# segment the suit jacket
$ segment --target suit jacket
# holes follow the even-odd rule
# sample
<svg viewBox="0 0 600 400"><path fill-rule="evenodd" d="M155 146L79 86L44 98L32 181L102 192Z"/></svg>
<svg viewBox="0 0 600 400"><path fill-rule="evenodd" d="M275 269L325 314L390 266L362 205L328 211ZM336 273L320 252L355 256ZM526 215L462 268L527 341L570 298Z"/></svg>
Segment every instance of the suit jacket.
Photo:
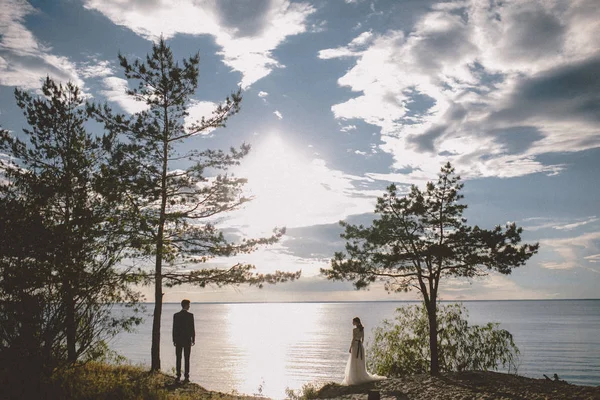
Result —
<svg viewBox="0 0 600 400"><path fill-rule="evenodd" d="M180 312L174 314L173 319L173 342L178 345L189 345L193 342L195 342L195 333L194 318L193 314L185 310L181 310Z"/></svg>

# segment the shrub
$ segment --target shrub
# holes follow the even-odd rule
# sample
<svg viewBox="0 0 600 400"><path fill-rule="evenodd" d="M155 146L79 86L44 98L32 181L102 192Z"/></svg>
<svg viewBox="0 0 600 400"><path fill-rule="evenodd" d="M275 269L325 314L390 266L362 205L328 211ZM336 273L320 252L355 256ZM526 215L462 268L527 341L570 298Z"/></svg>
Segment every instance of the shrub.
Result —
<svg viewBox="0 0 600 400"><path fill-rule="evenodd" d="M481 326L468 324L467 319L468 314L466 308L460 304L438 305L438 340L440 372L474 370L496 370L503 368L516 373L516 368L519 351L508 331L499 328L499 323L491 323ZM384 320L382 326L377 327L374 332L374 341L369 350L369 368L380 375L396 376L429 372L430 351L429 344L429 329L426 307L422 304L397 309L394 321Z"/></svg>
<svg viewBox="0 0 600 400"><path fill-rule="evenodd" d="M290 400L307 400L314 399L318 398L318 394L322 386L314 383L306 383L302 385L301 389L297 392L287 387L285 391L286 395L286 398Z"/></svg>

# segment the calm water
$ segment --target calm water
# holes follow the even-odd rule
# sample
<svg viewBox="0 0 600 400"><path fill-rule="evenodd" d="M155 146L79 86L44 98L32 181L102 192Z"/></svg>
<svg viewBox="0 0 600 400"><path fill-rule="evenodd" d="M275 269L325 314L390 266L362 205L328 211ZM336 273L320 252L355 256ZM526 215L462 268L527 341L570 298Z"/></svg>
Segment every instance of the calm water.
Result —
<svg viewBox="0 0 600 400"><path fill-rule="evenodd" d="M196 327L196 346L192 349L191 364L191 380L211 390L255 394L262 388L262 394L275 398L282 398L286 388L297 389L307 382L341 381L348 354L347 350L351 337L351 321L354 316L360 316L366 328L366 341L370 343L372 336L371 330L384 319L391 319L396 308L405 304L401 302L362 302L358 303L271 303L249 304L192 304ZM465 302L471 323L501 322L501 327L511 332L521 352L519 370L520 375L538 378L556 373L570 383L586 385L600 385L600 300L570 300L566 301L495 301ZM122 334L112 342L111 347L134 363L150 364L151 304L147 308L148 317L135 333ZM162 370L169 372L175 368L174 349L171 340L172 315L180 309L179 304L165 304L163 309L161 351Z"/></svg>

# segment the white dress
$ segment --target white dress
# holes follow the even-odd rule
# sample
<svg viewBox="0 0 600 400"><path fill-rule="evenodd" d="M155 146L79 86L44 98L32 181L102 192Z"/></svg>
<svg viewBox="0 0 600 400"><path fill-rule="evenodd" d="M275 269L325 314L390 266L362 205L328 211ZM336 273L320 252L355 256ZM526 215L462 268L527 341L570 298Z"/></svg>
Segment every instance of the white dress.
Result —
<svg viewBox="0 0 600 400"><path fill-rule="evenodd" d="M354 385L372 381L387 379L385 377L368 373L366 369L366 356L363 344L364 338L364 329L354 328L352 342L350 348L350 353L345 371L345 377L341 384L344 385Z"/></svg>

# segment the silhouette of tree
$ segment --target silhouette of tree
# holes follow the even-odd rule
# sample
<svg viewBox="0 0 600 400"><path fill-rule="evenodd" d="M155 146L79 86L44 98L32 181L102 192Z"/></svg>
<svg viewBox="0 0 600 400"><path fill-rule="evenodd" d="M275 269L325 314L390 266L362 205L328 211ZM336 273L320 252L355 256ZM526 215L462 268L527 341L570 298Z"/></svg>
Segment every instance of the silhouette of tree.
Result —
<svg viewBox="0 0 600 400"><path fill-rule="evenodd" d="M198 86L199 54L183 59L182 66L173 60L173 53L162 38L152 46L152 52L143 60L129 61L125 56L119 55L120 63L128 80L133 83L134 88L127 91L132 98L146 105L148 109L129 117L114 114L107 108L95 108L94 113L110 132L128 137L112 164L121 178L118 183L128 194L128 206L122 210L122 219L128 221L129 242L139 256L154 257L154 272L147 277L155 287L151 356L151 370L160 370L160 329L162 309L163 283L168 286L186 283L203 287L207 285L235 285L243 283L260 286L264 283L275 283L299 277L299 272L292 273L256 274L252 264L236 264L227 269L194 267L215 257L228 256L251 252L259 246L275 243L283 233L283 229L275 230L271 237L236 241L227 238L215 225L219 217L250 200L240 192L245 180L226 173L229 167L237 165L250 149L245 143L238 149L232 148L227 152L209 149L203 150L191 149L183 144L188 139L213 129L224 127L227 119L238 112L242 98L239 90L229 96L215 108L210 117L191 123L189 109L195 103L192 98ZM211 177L220 170L224 173Z"/></svg>
<svg viewBox="0 0 600 400"><path fill-rule="evenodd" d="M463 186L449 163L442 167L436 183L428 182L424 191L413 185L406 196L398 196L396 185L390 185L384 195L378 198L375 213L379 215L379 219L375 219L370 227L352 225L342 221L345 232L340 236L346 240L345 252L337 252L331 262L331 268L321 270L330 280L352 280L357 289L367 288L373 282L382 281L387 292L397 292L417 289L423 297L429 320L429 343L431 351L430 372L435 376L439 371L438 352L437 305L439 285L441 278L482 276L493 270L503 274L510 274L513 268L524 265L527 260L537 252L539 244L520 244L522 229L510 222L505 228L498 226L491 230L468 226L462 215L467 206L458 202L464 197L459 193Z"/></svg>
<svg viewBox="0 0 600 400"><path fill-rule="evenodd" d="M17 105L22 109L29 127L23 130L22 139L6 131L0 132L0 150L5 156L0 162L0 215L2 219L0 261L0 296L2 303L2 320L1 349L36 354L51 367L64 362L72 363L81 358L94 358L103 352L105 339L139 321L136 316L119 316L110 310L115 303L137 304L139 296L131 287L131 276L117 268L124 247L113 226L112 210L115 206L106 183L111 181L106 166L114 141L111 136L95 136L84 128L89 118L85 105L85 99L74 84L58 85L48 77L42 85L43 96L36 97L19 89L15 90Z"/></svg>

